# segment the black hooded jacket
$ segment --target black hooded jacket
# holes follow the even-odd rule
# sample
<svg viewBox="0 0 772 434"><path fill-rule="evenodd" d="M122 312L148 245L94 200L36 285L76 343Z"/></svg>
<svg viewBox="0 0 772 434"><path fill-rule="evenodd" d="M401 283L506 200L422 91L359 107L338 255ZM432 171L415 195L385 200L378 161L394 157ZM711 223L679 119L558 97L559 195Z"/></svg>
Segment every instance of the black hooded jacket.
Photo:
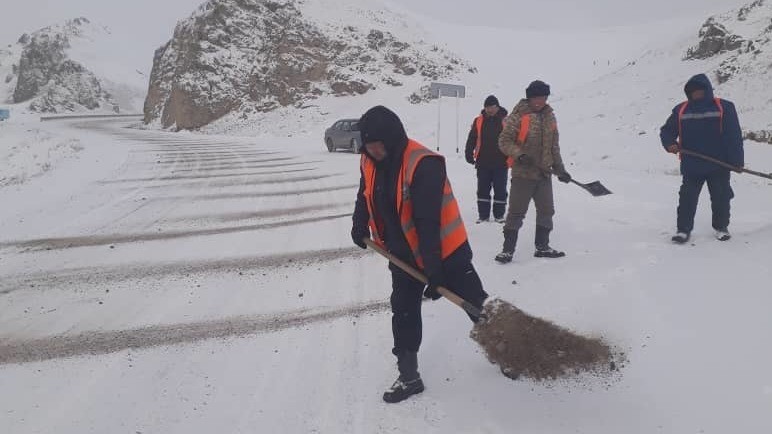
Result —
<svg viewBox="0 0 772 434"><path fill-rule="evenodd" d="M407 262L416 265L415 259L404 235L396 206L397 181L408 140L404 127L397 115L385 107L378 106L371 109L363 115L359 122L363 143L381 140L385 145L387 156L384 161L376 162L376 171L374 191L374 212L383 223L384 229L383 237L390 253ZM413 218L419 238L419 250L424 260L424 269L427 276L437 275L445 267L471 261L473 255L467 242L442 263L441 256L440 222L444 185L446 177L445 163L442 159L429 157L423 159L417 166L410 189L411 199L413 203ZM364 228L368 226L369 214L364 194L364 174L362 174L353 217L354 228ZM363 154L368 158L372 158L364 147Z"/></svg>
<svg viewBox="0 0 772 434"><path fill-rule="evenodd" d="M507 110L500 106L498 113L493 116L487 116L484 109L480 112L483 119L481 138L481 148L474 165L479 169L502 169L508 167L507 162L508 157L501 152L498 144L500 135L503 129L503 122L508 114ZM471 127L466 144L465 155L467 161L474 161L474 151L476 146L478 135L475 118Z"/></svg>

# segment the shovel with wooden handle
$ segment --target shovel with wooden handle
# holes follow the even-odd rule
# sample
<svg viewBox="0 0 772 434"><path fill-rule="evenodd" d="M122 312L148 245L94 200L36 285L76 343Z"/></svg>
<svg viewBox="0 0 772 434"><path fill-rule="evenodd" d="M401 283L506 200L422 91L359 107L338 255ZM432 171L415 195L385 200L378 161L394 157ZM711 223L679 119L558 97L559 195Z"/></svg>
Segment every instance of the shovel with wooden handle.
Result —
<svg viewBox="0 0 772 434"><path fill-rule="evenodd" d="M531 316L506 301L499 299L488 301L484 312L446 288L438 286L437 291L445 298L463 309L476 322L469 336L480 345L489 361L498 365L503 374L512 379L523 377L537 379L554 379L560 376L592 369L596 373L601 372L609 366L614 366L611 350L603 341L575 334L546 320ZM416 269L389 253L367 237L362 240L366 245L421 282L428 283L428 279Z"/></svg>
<svg viewBox="0 0 772 434"><path fill-rule="evenodd" d="M364 238L363 241L366 245L417 280L428 285L428 280L426 276L405 262L401 260L384 249L368 238ZM482 318L483 314L481 310L447 288L439 286L436 291L445 298L460 307L471 316L477 319Z"/></svg>
<svg viewBox="0 0 772 434"><path fill-rule="evenodd" d="M726 168L736 172L742 173L746 173L763 178L772 180L772 173L768 174L732 165L725 162L708 156L697 152L685 149L681 149L680 152L683 154L692 156L708 161Z"/></svg>

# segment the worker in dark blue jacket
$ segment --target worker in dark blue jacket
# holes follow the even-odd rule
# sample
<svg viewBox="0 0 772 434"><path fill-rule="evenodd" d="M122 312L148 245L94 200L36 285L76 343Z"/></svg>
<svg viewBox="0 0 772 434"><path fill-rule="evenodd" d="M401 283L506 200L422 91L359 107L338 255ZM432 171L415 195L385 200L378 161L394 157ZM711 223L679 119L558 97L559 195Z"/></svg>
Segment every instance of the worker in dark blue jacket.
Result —
<svg viewBox="0 0 772 434"><path fill-rule="evenodd" d="M686 84L684 90L688 99L675 107L660 133L661 142L666 151L678 155L682 149L699 153L727 163L738 168L744 167L743 139L736 109L732 102L714 97L712 86L706 75L700 74L691 78ZM730 202L734 195L730 182L730 171L724 167L697 157L683 153L681 157L681 172L683 180L680 190L677 223L677 234L672 238L673 242L681 244L689 241L700 193L704 184L707 183L712 204L712 223L716 238L722 241L729 241Z"/></svg>

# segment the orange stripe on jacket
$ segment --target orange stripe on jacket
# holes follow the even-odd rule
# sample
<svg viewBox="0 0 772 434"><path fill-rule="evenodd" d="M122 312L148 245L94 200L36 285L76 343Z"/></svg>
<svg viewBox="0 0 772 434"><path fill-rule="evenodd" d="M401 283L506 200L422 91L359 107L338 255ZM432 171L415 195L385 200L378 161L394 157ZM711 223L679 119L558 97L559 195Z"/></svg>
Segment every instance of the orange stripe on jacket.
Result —
<svg viewBox="0 0 772 434"><path fill-rule="evenodd" d="M475 161L477 160L480 150L482 146L482 128L484 119L484 115L479 115L475 120L475 126L477 134L476 145L474 152L474 157ZM512 157L508 157L506 162L507 166L511 168L514 164L514 160ZM502 119L502 128L505 127L506 120Z"/></svg>

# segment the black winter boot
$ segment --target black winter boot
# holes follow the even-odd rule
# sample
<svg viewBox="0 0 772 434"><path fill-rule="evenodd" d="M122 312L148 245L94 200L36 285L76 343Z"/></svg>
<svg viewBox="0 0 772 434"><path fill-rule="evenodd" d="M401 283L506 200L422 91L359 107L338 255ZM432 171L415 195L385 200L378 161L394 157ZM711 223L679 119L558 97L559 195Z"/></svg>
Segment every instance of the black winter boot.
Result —
<svg viewBox="0 0 772 434"><path fill-rule="evenodd" d="M514 230L508 230L504 229L504 241L503 245L502 252L498 254L495 258L496 261L503 264L508 263L512 261L518 237L518 231Z"/></svg>
<svg viewBox="0 0 772 434"><path fill-rule="evenodd" d="M672 242L676 244L683 244L687 243L690 239L690 233L686 232L683 232L679 231L678 233L671 238Z"/></svg>
<svg viewBox="0 0 772 434"><path fill-rule="evenodd" d="M397 364L400 375L390 388L383 394L383 400L388 403L397 403L402 401L413 395L424 391L424 385L417 370L417 352L413 352L405 350L393 351L397 356L398 359Z"/></svg>
<svg viewBox="0 0 772 434"><path fill-rule="evenodd" d="M565 256L565 252L558 251L549 246L549 236L551 229L541 226L536 226L535 242L536 250L534 256L538 258L560 258Z"/></svg>

